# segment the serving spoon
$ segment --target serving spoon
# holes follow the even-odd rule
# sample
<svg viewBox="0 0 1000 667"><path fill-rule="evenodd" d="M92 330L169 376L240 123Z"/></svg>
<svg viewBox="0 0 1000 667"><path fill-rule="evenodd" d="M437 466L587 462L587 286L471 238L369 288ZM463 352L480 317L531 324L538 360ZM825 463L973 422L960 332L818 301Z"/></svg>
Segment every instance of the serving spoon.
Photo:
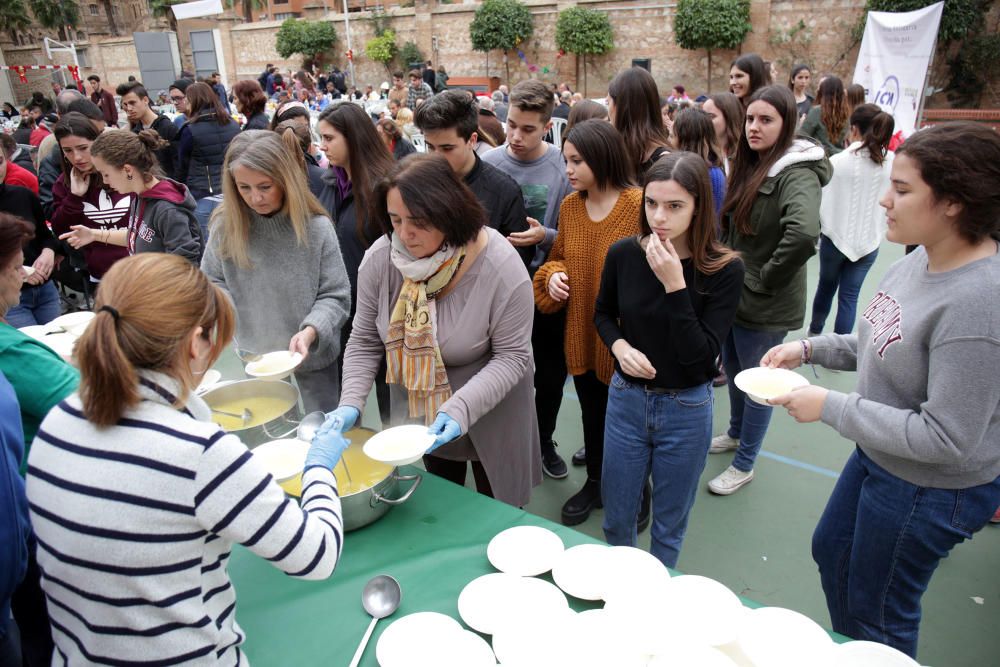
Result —
<svg viewBox="0 0 1000 667"><path fill-rule="evenodd" d="M388 575L382 575L374 576L365 586L362 593L362 603L365 610L372 618L367 630L351 662L349 667L358 667L362 656L379 619L392 615L399 607L401 600L401 587L396 579Z"/></svg>
<svg viewBox="0 0 1000 667"><path fill-rule="evenodd" d="M238 414L211 408L211 412L242 420L242 424L245 425L252 421L253 417L252 413L248 408L244 408L241 414Z"/></svg>

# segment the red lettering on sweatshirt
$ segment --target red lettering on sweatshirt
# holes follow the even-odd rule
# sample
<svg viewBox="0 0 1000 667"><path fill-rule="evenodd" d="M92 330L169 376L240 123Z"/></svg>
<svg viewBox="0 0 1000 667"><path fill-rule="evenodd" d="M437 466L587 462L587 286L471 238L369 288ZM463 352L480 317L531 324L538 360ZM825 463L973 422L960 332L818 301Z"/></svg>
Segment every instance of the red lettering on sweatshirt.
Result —
<svg viewBox="0 0 1000 667"><path fill-rule="evenodd" d="M897 342L903 340L901 325L902 314L899 302L884 292L879 292L873 298L862 314L863 318L872 325L872 342L880 358L884 358L887 348Z"/></svg>

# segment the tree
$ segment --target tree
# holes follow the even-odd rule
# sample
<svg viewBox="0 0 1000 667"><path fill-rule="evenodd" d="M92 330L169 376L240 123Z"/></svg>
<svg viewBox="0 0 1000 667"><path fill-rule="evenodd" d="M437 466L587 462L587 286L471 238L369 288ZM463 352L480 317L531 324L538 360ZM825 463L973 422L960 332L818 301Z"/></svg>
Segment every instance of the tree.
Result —
<svg viewBox="0 0 1000 667"><path fill-rule="evenodd" d="M749 18L750 14L750 0L678 0L674 21L675 42L682 48L690 50L706 49L707 53L707 91L711 93L712 51L718 49L734 49L742 43L752 28Z"/></svg>
<svg viewBox="0 0 1000 667"><path fill-rule="evenodd" d="M14 31L25 28L31 24L31 19L27 12L27 8L22 0L0 0L0 25L9 30Z"/></svg>
<svg viewBox="0 0 1000 667"><path fill-rule="evenodd" d="M982 0L948 0L944 5L939 28L938 37L939 42L943 43L958 39L964 38L968 32L983 22L987 3ZM861 18L861 31L863 31L868 11L905 12L921 9L935 3L940 0L868 0Z"/></svg>
<svg viewBox="0 0 1000 667"><path fill-rule="evenodd" d="M29 0L31 10L39 24L48 29L56 29L66 26L76 28L80 21L79 8L75 0Z"/></svg>
<svg viewBox="0 0 1000 667"><path fill-rule="evenodd" d="M470 26L470 36L473 49L487 54L487 75L489 74L488 59L488 52L497 49L504 51L505 55L533 34L533 18L527 6L517 0L485 0L476 11ZM505 62L507 82L510 80L509 64Z"/></svg>
<svg viewBox="0 0 1000 667"><path fill-rule="evenodd" d="M403 71L409 69L411 63L423 63L425 59L423 54L419 47L412 41L408 41L403 44L399 51L399 58L402 62Z"/></svg>
<svg viewBox="0 0 1000 667"><path fill-rule="evenodd" d="M305 60L311 60L321 67L324 57L336 47L337 37L333 24L327 21L310 21L290 18L283 22L277 33L276 42L276 50L282 58L288 58L295 54L301 54Z"/></svg>
<svg viewBox="0 0 1000 667"><path fill-rule="evenodd" d="M365 47L365 55L370 59L381 64L386 68L387 72L391 72L389 65L395 57L397 52L396 37L395 32L390 29L386 29L379 35L368 41Z"/></svg>
<svg viewBox="0 0 1000 667"><path fill-rule="evenodd" d="M226 0L225 5L231 8L238 2L240 5L243 16L244 22L249 23L253 22L253 11L256 9L264 9L268 7L268 3L267 0Z"/></svg>
<svg viewBox="0 0 1000 667"><path fill-rule="evenodd" d="M560 12L556 25L556 44L559 49L583 57L584 75L583 79L584 95L587 96L587 55L600 55L608 52L614 47L612 27L607 13L580 7L573 7Z"/></svg>
<svg viewBox="0 0 1000 667"><path fill-rule="evenodd" d="M189 0L149 0L150 9L153 16L159 18L167 18L169 29L175 32L177 31L177 21L171 8L175 4L188 1Z"/></svg>

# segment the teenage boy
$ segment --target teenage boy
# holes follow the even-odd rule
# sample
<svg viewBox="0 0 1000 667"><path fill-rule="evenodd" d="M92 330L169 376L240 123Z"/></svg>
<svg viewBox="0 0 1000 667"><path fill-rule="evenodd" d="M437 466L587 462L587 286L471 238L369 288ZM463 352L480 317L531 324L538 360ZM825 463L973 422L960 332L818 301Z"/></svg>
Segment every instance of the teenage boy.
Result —
<svg viewBox="0 0 1000 667"><path fill-rule="evenodd" d="M174 158L177 150L176 141L179 131L176 125L167 117L159 113L152 108L150 99L147 91L142 84L137 82L118 85L116 92L121 97L121 106L128 119L131 131L137 134L144 129L152 129L171 145L155 152L159 163L165 175L170 178L174 178Z"/></svg>
<svg viewBox="0 0 1000 667"><path fill-rule="evenodd" d="M406 106L408 98L408 92L405 83L403 71L395 71L392 75L392 87L389 92L388 96L390 101L396 101L399 107Z"/></svg>
<svg viewBox="0 0 1000 667"><path fill-rule="evenodd" d="M463 90L449 90L432 97L418 107L414 115L414 123L424 135L427 152L442 154L456 175L463 179L480 201L487 213L488 224L506 237L528 229L527 216L520 188L512 178L495 167L483 162L474 150L478 140L478 113L476 105ZM534 257L534 248L527 246L516 248L528 267Z"/></svg>
<svg viewBox="0 0 1000 667"><path fill-rule="evenodd" d="M93 74L87 77L87 81L90 91L90 98L101 110L106 124L114 128L117 127L118 119L118 113L113 95L102 87L100 76Z"/></svg>
<svg viewBox="0 0 1000 667"><path fill-rule="evenodd" d="M415 69L409 72L410 86L407 91L408 95L406 105L412 110L416 110L418 101L425 101L434 95L433 89L426 83L422 79L419 71Z"/></svg>
<svg viewBox="0 0 1000 667"><path fill-rule="evenodd" d="M507 143L487 152L482 158L484 163L494 166L511 177L519 184L529 219L529 229L508 235L508 239L516 248L534 248L534 257L529 268L532 273L545 261L556 235L560 204L571 191L560 149L543 140L550 128L554 99L546 85L538 80L528 80L517 84L511 92L507 121ZM565 311L549 315L540 313L536 308L533 321L532 343L535 366L535 403L542 445L543 470L551 477L564 478L568 474L565 462L556 452L553 437L567 373L564 354Z"/></svg>

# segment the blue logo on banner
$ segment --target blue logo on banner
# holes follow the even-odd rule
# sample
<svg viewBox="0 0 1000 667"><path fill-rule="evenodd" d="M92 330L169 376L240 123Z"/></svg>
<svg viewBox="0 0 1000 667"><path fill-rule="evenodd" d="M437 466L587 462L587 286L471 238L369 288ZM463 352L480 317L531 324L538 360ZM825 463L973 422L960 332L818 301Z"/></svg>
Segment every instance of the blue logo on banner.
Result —
<svg viewBox="0 0 1000 667"><path fill-rule="evenodd" d="M876 93L873 103L890 113L894 113L900 97L900 85L898 79L894 76L890 75L883 83Z"/></svg>

